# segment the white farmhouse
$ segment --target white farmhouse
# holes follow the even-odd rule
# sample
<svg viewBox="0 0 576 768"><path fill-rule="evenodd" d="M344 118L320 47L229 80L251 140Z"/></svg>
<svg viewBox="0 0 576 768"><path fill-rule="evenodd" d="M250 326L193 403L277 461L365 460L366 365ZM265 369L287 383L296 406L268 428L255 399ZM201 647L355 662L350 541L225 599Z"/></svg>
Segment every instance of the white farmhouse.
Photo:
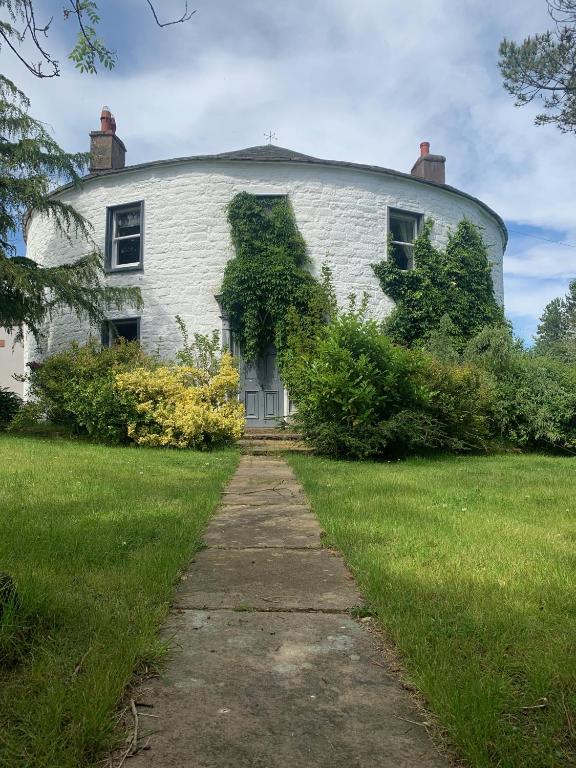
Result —
<svg viewBox="0 0 576 768"><path fill-rule="evenodd" d="M445 184L445 157L430 154L428 142L421 143L421 153L410 174L375 166L319 159L271 144L218 154L186 157L125 166L125 146L117 136L115 121L107 107L103 109L100 130L91 133L92 166L81 187L63 186L54 195L72 205L93 224L95 239L106 255L107 279L112 286L139 285L145 304L140 314L112 315L102 330L103 343L113 343L114 337L139 338L146 350L172 357L182 341L174 317L180 314L191 332L209 333L219 328L227 341L227 323L218 301L226 262L234 256L226 205L241 191L263 196L287 196L293 208L297 224L307 244L312 270L318 274L324 262L331 267L337 298L343 305L350 294L368 292L370 315L383 319L394 305L382 292L371 266L385 257L389 231L404 256L406 269L411 267L411 243L425 217L434 219L433 237L439 245L464 216L480 226L490 252L496 296L503 300L502 262L508 234L501 218L480 200ZM272 358L243 371L241 396L246 405L248 425L269 425L287 412L289 406ZM85 243L65 241L46 218L31 214L27 230L27 256L45 266L66 263L82 256L86 249ZM83 341L101 330L88 327L68 314L60 314L48 327L41 354L51 354L74 339ZM39 352L29 340L26 359L38 359Z"/></svg>

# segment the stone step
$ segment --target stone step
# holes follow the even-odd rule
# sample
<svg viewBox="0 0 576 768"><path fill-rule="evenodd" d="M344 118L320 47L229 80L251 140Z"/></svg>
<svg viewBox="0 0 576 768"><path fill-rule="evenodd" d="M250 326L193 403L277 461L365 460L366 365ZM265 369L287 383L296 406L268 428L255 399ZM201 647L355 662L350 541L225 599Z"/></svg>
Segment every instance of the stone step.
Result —
<svg viewBox="0 0 576 768"><path fill-rule="evenodd" d="M273 441L296 440L300 440L302 436L298 433L285 431L268 431L264 429L253 429L247 428L244 433L244 438L252 440L268 440Z"/></svg>
<svg viewBox="0 0 576 768"><path fill-rule="evenodd" d="M243 439L238 442L243 454L258 455L263 455L278 454L284 452L311 453L312 449L308 445L300 441L276 440L251 440Z"/></svg>

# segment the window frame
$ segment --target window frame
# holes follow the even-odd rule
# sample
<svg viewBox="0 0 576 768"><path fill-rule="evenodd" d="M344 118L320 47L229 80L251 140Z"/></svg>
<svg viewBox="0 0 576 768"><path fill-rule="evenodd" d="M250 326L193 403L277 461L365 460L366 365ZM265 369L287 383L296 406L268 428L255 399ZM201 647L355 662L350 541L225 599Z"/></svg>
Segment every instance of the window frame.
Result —
<svg viewBox="0 0 576 768"><path fill-rule="evenodd" d="M134 202L111 206L107 206L106 213L105 265L105 269L107 273L120 273L138 271L143 271L144 241L144 200L134 201ZM126 210L138 208L139 206L140 214L140 231L139 235L131 235L119 238L115 238L116 215ZM139 261L125 265L119 265L114 263L115 259L115 244L118 240L134 238L139 237Z"/></svg>
<svg viewBox="0 0 576 768"><path fill-rule="evenodd" d="M103 321L101 331L101 345L104 347L112 347L115 339L118 338L119 334L113 335L111 332L111 327L116 323L120 323L130 321L136 321L136 327L137 337L134 341L141 342L141 316L129 316L127 317L109 318Z"/></svg>
<svg viewBox="0 0 576 768"><path fill-rule="evenodd" d="M391 222L391 217L396 216L403 219L412 221L414 225L414 238L412 242L408 242L396 240L391 240L393 245L409 246L411 250L411 258L408 267L405 269L398 267L404 271L409 271L415 269L414 254L414 242L421 231L424 215L418 212L409 210L392 207L387 207L387 241L392 237ZM388 259L389 254L386 255Z"/></svg>

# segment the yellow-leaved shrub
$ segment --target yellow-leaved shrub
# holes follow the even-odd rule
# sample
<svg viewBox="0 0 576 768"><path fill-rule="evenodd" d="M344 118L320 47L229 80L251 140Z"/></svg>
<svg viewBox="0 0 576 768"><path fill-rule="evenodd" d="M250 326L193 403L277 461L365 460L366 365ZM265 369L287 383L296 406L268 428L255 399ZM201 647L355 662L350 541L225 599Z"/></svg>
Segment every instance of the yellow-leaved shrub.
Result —
<svg viewBox="0 0 576 768"><path fill-rule="evenodd" d="M128 436L139 445L185 448L206 448L231 442L241 437L244 426L244 407L237 399L239 374L229 353L225 352L222 356L217 372L211 376L206 372L190 366L165 366L152 369L140 368L117 374L115 378L115 386L118 391L134 399L136 416L128 425Z"/></svg>

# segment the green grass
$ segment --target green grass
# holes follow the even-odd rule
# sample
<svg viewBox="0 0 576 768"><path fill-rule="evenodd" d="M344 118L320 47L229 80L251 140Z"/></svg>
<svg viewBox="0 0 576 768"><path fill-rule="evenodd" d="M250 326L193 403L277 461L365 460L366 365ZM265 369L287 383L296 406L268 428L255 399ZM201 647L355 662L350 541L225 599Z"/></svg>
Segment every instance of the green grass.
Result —
<svg viewBox="0 0 576 768"><path fill-rule="evenodd" d="M450 742L474 768L558 768L576 764L576 459L535 456L427 459L382 464L341 462L293 455L290 459L327 534L327 543L341 550L377 617L400 651L408 674L439 719Z"/></svg>
<svg viewBox="0 0 576 768"><path fill-rule="evenodd" d="M4 768L74 768L92 764L115 741L115 710L134 671L158 660L162 650L157 634L168 607L175 581L199 544L199 536L237 462L237 452L232 450L212 454L108 447L84 443L1 436L0 441L0 568L14 576L22 603L16 611L6 611L0 625L0 765Z"/></svg>

